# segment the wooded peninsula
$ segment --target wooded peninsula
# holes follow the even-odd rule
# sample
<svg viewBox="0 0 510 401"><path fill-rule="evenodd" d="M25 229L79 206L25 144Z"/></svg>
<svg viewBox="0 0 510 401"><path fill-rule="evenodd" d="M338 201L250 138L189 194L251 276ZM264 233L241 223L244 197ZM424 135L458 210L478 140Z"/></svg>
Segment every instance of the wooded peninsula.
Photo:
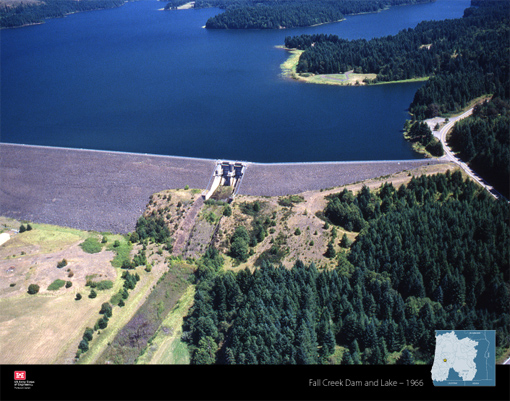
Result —
<svg viewBox="0 0 510 401"><path fill-rule="evenodd" d="M205 26L209 29L279 29L311 26L343 20L345 15L375 12L392 6L422 3L427 3L432 0L376 0L372 1L358 0L196 0L193 8L203 8L216 7L226 11L209 19ZM187 0L171 0L165 8L172 9L187 3Z"/></svg>
<svg viewBox="0 0 510 401"><path fill-rule="evenodd" d="M303 35L285 38L285 48L303 50L296 67L296 74L339 74L349 71L359 74L376 74L375 79L365 79L365 84L400 81L426 77L431 78L417 91L409 109L413 121L419 121L437 116L457 113L466 108L473 99L491 94L492 100L488 105L476 109L475 116L457 125L452 135L451 144L460 155L505 195L509 195L510 167L510 121L509 116L510 80L508 57L510 38L510 3L490 0L473 0L470 8L465 10L463 18L450 20L421 22L416 28L403 30L396 35L373 39L346 40L334 35ZM422 146L428 146L432 137L430 132L429 139ZM431 152L440 156L443 152Z"/></svg>

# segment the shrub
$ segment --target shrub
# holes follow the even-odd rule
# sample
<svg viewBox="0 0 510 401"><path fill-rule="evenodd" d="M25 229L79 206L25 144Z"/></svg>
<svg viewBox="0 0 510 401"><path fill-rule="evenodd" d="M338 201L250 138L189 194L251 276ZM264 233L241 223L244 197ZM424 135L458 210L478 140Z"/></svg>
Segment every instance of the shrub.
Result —
<svg viewBox="0 0 510 401"><path fill-rule="evenodd" d="M30 284L28 288L28 293L32 295L38 293L40 288L39 285L35 284Z"/></svg>
<svg viewBox="0 0 510 401"><path fill-rule="evenodd" d="M296 228L295 233L294 231L294 235L298 236L301 235L301 230L298 228L300 227Z"/></svg>
<svg viewBox="0 0 510 401"><path fill-rule="evenodd" d="M150 239L152 241L158 243L165 243L170 236L170 232L163 218L146 217L141 216L138 220L136 226L136 232L140 240Z"/></svg>
<svg viewBox="0 0 510 401"><path fill-rule="evenodd" d="M63 287L66 283L65 281L60 279L57 279L49 285L47 289L51 291L54 291L59 289Z"/></svg>
<svg viewBox="0 0 510 401"><path fill-rule="evenodd" d="M93 237L89 237L81 244L80 245L84 252L94 254L92 253L97 253L101 251L102 250L102 246L97 239Z"/></svg>
<svg viewBox="0 0 510 401"><path fill-rule="evenodd" d="M70 288L72 286L72 282L70 281L66 281L65 288Z"/></svg>
<svg viewBox="0 0 510 401"><path fill-rule="evenodd" d="M67 266L68 263L66 259L63 259L57 263L57 268L62 268L66 266Z"/></svg>
<svg viewBox="0 0 510 401"><path fill-rule="evenodd" d="M99 313L102 314L103 314L108 317L111 317L112 315L112 305L107 302L106 302L102 304L101 309Z"/></svg>
<svg viewBox="0 0 510 401"><path fill-rule="evenodd" d="M276 264L280 263L283 258L285 257L288 252L285 248L282 248L277 245L272 245L270 249L266 250L259 256L255 262L255 266L261 266L265 262L269 264Z"/></svg>
<svg viewBox="0 0 510 401"><path fill-rule="evenodd" d="M77 293L75 299L76 300L78 301L79 300L83 297L82 296L80 293Z"/></svg>
<svg viewBox="0 0 510 401"><path fill-rule="evenodd" d="M142 249L134 256L133 260L132 265L136 267L137 266L141 266L146 264L147 262L146 254L144 250Z"/></svg>
<svg viewBox="0 0 510 401"><path fill-rule="evenodd" d="M331 259L335 257L336 256L336 252L334 248L333 243L330 241L328 244L327 249L325 255L326 257Z"/></svg>
<svg viewBox="0 0 510 401"><path fill-rule="evenodd" d="M99 329L104 329L106 328L108 324L108 320L109 320L107 316L103 316L105 317L99 319L96 324Z"/></svg>
<svg viewBox="0 0 510 401"><path fill-rule="evenodd" d="M344 236L343 234L340 244L343 248L349 248L351 244L351 242L348 238L346 234L344 232Z"/></svg>
<svg viewBox="0 0 510 401"><path fill-rule="evenodd" d="M224 208L223 212L223 216L228 217L230 217L232 214L232 208L227 204Z"/></svg>
<svg viewBox="0 0 510 401"><path fill-rule="evenodd" d="M133 243L138 243L140 239L138 234L137 232L133 232L130 236L130 242Z"/></svg>
<svg viewBox="0 0 510 401"><path fill-rule="evenodd" d="M83 337L83 339L89 342L92 341L93 337L93 332L94 332L92 328L87 327L85 330Z"/></svg>
<svg viewBox="0 0 510 401"><path fill-rule="evenodd" d="M279 198L278 203L280 205L286 207L291 207L296 203L300 203L305 201L304 197L300 195L289 195L291 196Z"/></svg>
<svg viewBox="0 0 510 401"><path fill-rule="evenodd" d="M241 204L240 208L243 213L247 215L254 216L256 216L260 211L262 207L261 203L258 200L250 203L245 203Z"/></svg>
<svg viewBox="0 0 510 401"><path fill-rule="evenodd" d="M97 283L96 284L95 289L99 290L100 291L107 290L113 288L113 282L109 280L103 280Z"/></svg>
<svg viewBox="0 0 510 401"><path fill-rule="evenodd" d="M88 341L84 339L83 338L80 342L80 343L78 347L80 351L81 350L84 354L84 352L88 351L89 347Z"/></svg>
<svg viewBox="0 0 510 401"><path fill-rule="evenodd" d="M124 269L133 269L135 268L134 264L131 260L125 259L122 262L121 268Z"/></svg>
<svg viewBox="0 0 510 401"><path fill-rule="evenodd" d="M426 150L433 156L439 157L444 155L444 151L441 142L434 138L426 147Z"/></svg>
<svg viewBox="0 0 510 401"><path fill-rule="evenodd" d="M231 240L230 256L242 262L248 261L249 253L248 244L250 240L250 237L247 231L243 226L237 227Z"/></svg>

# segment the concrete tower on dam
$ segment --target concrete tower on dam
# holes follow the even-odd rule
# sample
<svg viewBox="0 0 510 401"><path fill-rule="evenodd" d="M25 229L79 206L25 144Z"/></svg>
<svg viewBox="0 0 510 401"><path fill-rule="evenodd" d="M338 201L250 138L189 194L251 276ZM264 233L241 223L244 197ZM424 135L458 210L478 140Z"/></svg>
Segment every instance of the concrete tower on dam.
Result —
<svg viewBox="0 0 510 401"><path fill-rule="evenodd" d="M229 203L233 200L239 190L244 173L247 166L246 163L227 161L217 161L213 174L209 182L207 192L203 195L205 200L208 200L216 191L220 187L231 187L232 189L231 193L228 198Z"/></svg>

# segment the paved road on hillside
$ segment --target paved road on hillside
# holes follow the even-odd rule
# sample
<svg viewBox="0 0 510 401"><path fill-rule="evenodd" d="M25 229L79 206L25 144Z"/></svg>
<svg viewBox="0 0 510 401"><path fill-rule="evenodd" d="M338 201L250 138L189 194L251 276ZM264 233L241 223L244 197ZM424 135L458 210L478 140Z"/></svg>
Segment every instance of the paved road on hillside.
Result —
<svg viewBox="0 0 510 401"><path fill-rule="evenodd" d="M470 116L473 112L473 107L459 116L452 117L446 125L442 127L438 133L439 138L443 147L445 154L440 160L450 161L455 163L465 171L472 179L483 187L496 199L502 198L502 195L474 171L464 162L456 156L446 142L446 137L449 132L458 121Z"/></svg>

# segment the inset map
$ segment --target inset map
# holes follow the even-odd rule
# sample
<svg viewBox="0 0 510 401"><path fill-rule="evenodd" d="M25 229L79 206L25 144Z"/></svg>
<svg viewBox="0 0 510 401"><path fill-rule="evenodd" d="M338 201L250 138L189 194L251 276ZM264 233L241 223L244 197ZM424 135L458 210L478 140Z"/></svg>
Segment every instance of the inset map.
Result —
<svg viewBox="0 0 510 401"><path fill-rule="evenodd" d="M436 344L434 361L431 372L433 382L435 386L495 386L495 330L436 330Z"/></svg>

